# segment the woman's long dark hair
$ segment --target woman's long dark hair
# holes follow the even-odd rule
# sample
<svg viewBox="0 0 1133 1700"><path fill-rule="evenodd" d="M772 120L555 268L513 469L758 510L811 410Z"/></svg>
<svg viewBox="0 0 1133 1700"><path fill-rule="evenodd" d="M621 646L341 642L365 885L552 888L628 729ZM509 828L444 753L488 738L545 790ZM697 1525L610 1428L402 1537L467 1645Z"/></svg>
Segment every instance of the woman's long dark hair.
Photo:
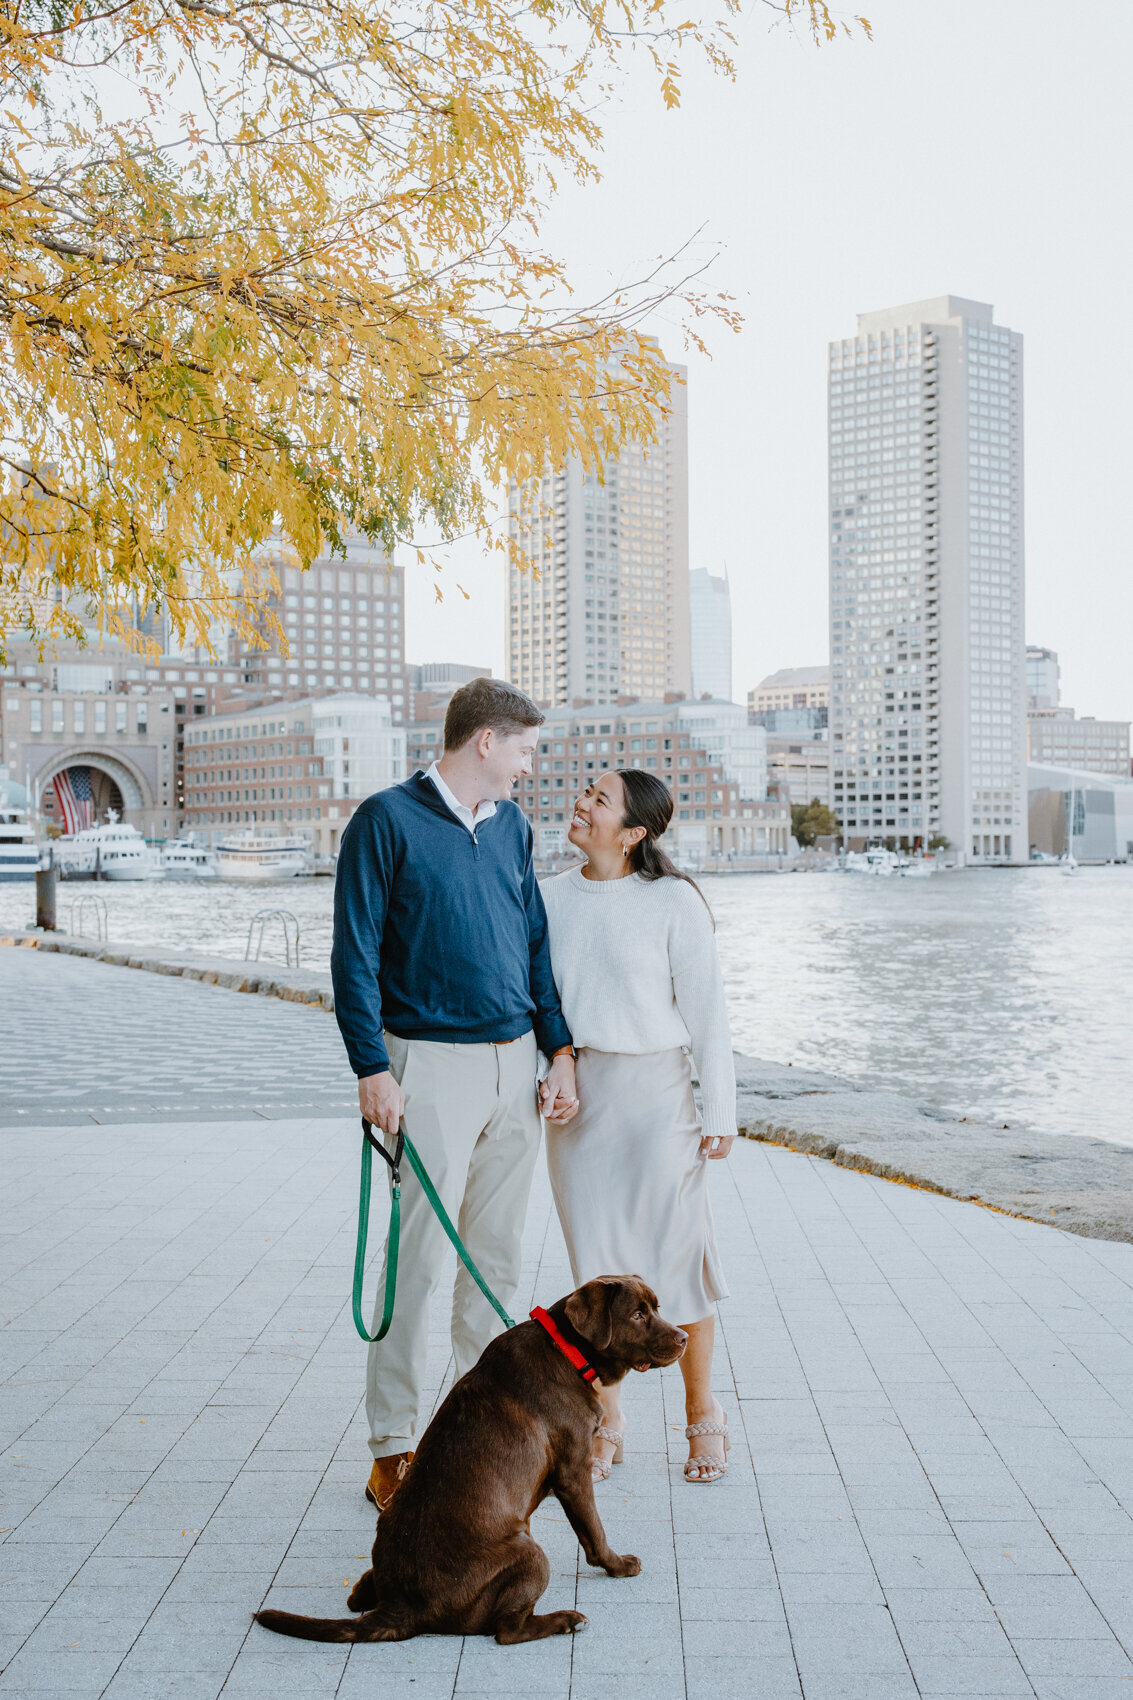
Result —
<svg viewBox="0 0 1133 1700"><path fill-rule="evenodd" d="M690 883L711 911L698 885L689 875L678 868L657 842L664 834L670 824L674 808L673 796L667 785L656 774L637 768L615 770L622 782L625 800L622 823L629 828L644 828L644 837L631 848L629 858L633 871L650 882L669 877Z"/></svg>

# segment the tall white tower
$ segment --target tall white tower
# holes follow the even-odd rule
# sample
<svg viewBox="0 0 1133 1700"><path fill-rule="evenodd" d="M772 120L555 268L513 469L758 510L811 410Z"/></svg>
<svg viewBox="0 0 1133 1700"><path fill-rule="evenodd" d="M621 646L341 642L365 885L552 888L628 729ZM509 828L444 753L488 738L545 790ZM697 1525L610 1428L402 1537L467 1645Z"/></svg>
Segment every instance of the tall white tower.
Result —
<svg viewBox="0 0 1133 1700"><path fill-rule="evenodd" d="M668 410L659 421L658 441L646 451L631 445L607 462L603 475L589 474L573 459L539 482L509 490L509 532L524 557L522 568L510 567L506 639L507 677L543 707L569 707L586 702L610 703L625 695L648 701L690 691L686 369L676 365Z"/></svg>
<svg viewBox="0 0 1133 1700"><path fill-rule="evenodd" d="M859 316L857 337L831 343L829 351L831 686L830 725L832 803L847 836L909 843L942 833L969 863L1013 863L1027 860L1023 506L1022 336L995 324L992 306L947 296Z"/></svg>
<svg viewBox="0 0 1133 1700"><path fill-rule="evenodd" d="M730 589L727 576L715 577L707 569L699 568L689 572L690 600L690 649L693 699L708 696L724 701L732 701L732 635Z"/></svg>

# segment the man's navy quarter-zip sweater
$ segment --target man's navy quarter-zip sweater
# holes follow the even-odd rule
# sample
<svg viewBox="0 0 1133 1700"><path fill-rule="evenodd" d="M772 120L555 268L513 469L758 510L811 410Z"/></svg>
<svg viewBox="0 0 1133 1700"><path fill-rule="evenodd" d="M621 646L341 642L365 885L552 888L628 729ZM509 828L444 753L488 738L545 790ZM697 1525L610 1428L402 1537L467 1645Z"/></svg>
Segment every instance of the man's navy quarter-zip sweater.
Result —
<svg viewBox="0 0 1133 1700"><path fill-rule="evenodd" d="M571 1042L551 973L546 914L534 872L532 830L518 806L507 800L471 834L446 805L432 781L419 771L405 782L370 796L355 813L342 836L336 873L332 970L336 1014L353 1070L360 1078L389 1069L383 1027L405 1039L474 1043L515 1039L533 1028L541 1050L548 1055Z"/></svg>

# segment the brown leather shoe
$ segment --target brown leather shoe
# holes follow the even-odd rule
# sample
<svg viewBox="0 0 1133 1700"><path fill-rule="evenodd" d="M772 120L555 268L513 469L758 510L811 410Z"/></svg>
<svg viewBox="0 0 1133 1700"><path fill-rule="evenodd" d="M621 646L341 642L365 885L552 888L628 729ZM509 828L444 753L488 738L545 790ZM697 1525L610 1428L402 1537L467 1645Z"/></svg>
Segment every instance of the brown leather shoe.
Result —
<svg viewBox="0 0 1133 1700"><path fill-rule="evenodd" d="M385 1511L405 1477L415 1454L410 1451L379 1458L374 1461L365 1493L368 1500L375 1505L380 1513Z"/></svg>

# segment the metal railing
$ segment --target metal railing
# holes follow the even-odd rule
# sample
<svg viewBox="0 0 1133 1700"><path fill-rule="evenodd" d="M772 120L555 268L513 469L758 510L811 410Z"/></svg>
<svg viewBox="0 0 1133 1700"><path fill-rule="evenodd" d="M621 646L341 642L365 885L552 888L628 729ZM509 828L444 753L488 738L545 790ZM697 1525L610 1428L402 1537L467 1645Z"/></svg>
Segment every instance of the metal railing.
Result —
<svg viewBox="0 0 1133 1700"><path fill-rule="evenodd" d="M71 900L69 907L69 919L68 930L71 936L85 937L85 921L88 908L93 912L93 923L97 942L108 942L108 916L106 902L101 896L87 894Z"/></svg>
<svg viewBox="0 0 1133 1700"><path fill-rule="evenodd" d="M259 910L250 921L244 961L252 960L259 961L264 943L265 929L271 921L279 921L282 927L287 966L298 968L300 964L300 932L298 920L293 912L276 908ZM253 938L255 934L255 950L253 955Z"/></svg>

